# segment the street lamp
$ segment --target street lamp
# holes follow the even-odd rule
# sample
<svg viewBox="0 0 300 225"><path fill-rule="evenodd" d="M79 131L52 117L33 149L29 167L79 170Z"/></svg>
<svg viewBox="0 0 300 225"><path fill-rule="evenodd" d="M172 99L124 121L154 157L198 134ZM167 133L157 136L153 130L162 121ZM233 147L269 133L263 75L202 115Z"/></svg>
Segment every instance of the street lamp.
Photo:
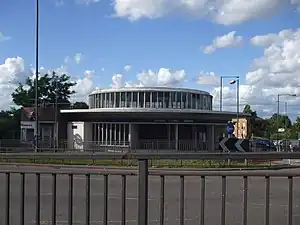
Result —
<svg viewBox="0 0 300 225"><path fill-rule="evenodd" d="M279 121L280 105L280 96L286 96L295 97L298 95L294 94L290 94L284 93L286 94L278 94L277 97L277 119L276 117L277 121L277 143L278 145L279 139Z"/></svg>
<svg viewBox="0 0 300 225"><path fill-rule="evenodd" d="M35 139L35 148L36 153L38 151L39 133L39 115L38 110L39 106L38 99L39 101L38 93L38 88L39 70L39 30L39 0L36 0L36 50L36 57L35 82L35 102L36 120Z"/></svg>
<svg viewBox="0 0 300 225"><path fill-rule="evenodd" d="M236 112L237 120L236 125L237 123L236 130L236 135L238 138L239 126L239 87L240 85L239 80L239 76L221 76L220 79L220 111L222 111L222 95L223 83L223 79L227 78L234 79L229 81L231 82L229 82L231 85L236 84Z"/></svg>

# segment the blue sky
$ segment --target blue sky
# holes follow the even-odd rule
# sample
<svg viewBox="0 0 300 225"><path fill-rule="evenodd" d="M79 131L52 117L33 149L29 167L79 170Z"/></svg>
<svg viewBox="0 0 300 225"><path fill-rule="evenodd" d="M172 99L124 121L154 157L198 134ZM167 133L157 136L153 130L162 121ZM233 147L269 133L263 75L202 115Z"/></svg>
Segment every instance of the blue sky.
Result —
<svg viewBox="0 0 300 225"><path fill-rule="evenodd" d="M138 82L136 77L139 72L151 70L156 73L161 68L168 68L173 71L184 70L186 75L182 86L200 89L208 90L217 98L218 85L210 82L198 82L198 76L206 77L208 73L214 72L213 78L218 80L218 76L231 75L239 75L244 89L251 97L244 96L244 101L257 105L257 109L264 113L268 113L268 110L261 109L260 105L264 105L253 96L256 92L249 93L249 89L258 87L245 78L247 73L258 70L258 66L253 69L253 59L264 57L264 51L271 46L253 45L249 40L257 35L276 34L285 29L290 29L295 33L300 24L300 13L296 11L297 4L290 4L289 0L281 0L278 4L285 2L282 6L257 5L257 10L264 12L240 22L237 19L227 25L211 17L193 15L201 10L194 5L195 11L181 10L177 8L166 13L170 0L165 0L164 11L161 6L155 6L156 0L149 5L153 8L152 12L146 12L149 0L134 0L141 4L128 3L125 9L116 9L117 5L113 5L114 1L101 0L97 2L85 0L86 4L75 0L64 0L62 5L56 4L63 2L54 0L41 0L40 5L40 66L47 68L67 67L67 71L76 79L84 79L84 74L86 70L94 71L92 81L92 87L111 87L113 74L122 74L123 84L127 81ZM9 39L0 41L0 65L5 63L6 58L21 57L24 61L25 71L29 71L31 65L35 66L35 0L0 0L0 33ZM203 50L204 46L210 45L216 37L225 35L232 31L236 32L236 36L241 36L242 40L238 45L221 48L210 54L205 54ZM144 15L132 21L126 17L130 7ZM224 98L228 98L228 107L234 98L234 88L229 86ZM264 93L263 100L273 107L274 95ZM66 57L73 58L76 53L81 53L83 57L78 64L73 60L64 61ZM277 92L291 85L282 83L282 87L275 85L267 88L269 93L276 88ZM265 80L258 88L262 90L269 80ZM244 9L234 9L233 14L242 13ZM291 101L290 105L296 105L298 100L286 100ZM124 70L125 65L132 65L129 71ZM115 0L119 6L126 0ZM158 14L157 18L153 18L153 10ZM228 4L237 0L227 0ZM223 8L216 3L215 7ZM211 73L207 79L212 78ZM173 3L180 0L173 0ZM280 71L284 77L284 72ZM270 0L261 0L267 2Z"/></svg>

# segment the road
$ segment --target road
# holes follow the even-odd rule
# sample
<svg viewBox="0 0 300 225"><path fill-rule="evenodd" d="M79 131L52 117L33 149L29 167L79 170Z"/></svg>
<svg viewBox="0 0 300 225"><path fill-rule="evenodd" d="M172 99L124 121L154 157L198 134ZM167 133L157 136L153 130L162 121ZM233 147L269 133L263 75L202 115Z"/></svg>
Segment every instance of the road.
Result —
<svg viewBox="0 0 300 225"><path fill-rule="evenodd" d="M287 178L272 178L271 183L270 218L270 224L277 225L287 224L288 185ZM241 178L233 178L228 178L227 187L226 214L226 224L235 225L242 225L243 199L243 182ZM249 184L248 213L248 224L264 225L264 196L265 186L263 178L249 178ZM213 225L220 224L221 200L221 179L216 177L207 177L206 184L205 221L205 225ZM185 224L190 225L199 224L200 214L200 178L196 177L187 177L185 180ZM165 187L165 225L172 225L179 224L179 200L180 182L178 177L167 177ZM109 181L109 225L120 224L121 216L121 180L119 176L110 176ZM91 183L91 224L95 225L102 224L103 206L103 177L99 176L92 176ZM85 220L85 180L84 176L75 176L74 183L74 224L81 225L86 225ZM51 225L51 220L52 180L51 175L41 175L41 225ZM67 224L68 208L68 179L67 175L61 175L58 179L57 184L58 190L57 197L57 224L62 225ZM159 224L160 181L160 177L150 177L149 184L149 225ZM137 177L128 177L127 184L126 220L128 225L137 224ZM26 175L25 191L26 195L25 202L25 225L31 225L35 224L35 175ZM18 225L20 220L19 211L20 181L18 173L11 176L11 225ZM294 224L300 224L300 188L295 188L294 193L293 220ZM4 224L5 192L5 177L3 173L0 176L0 206L1 210L0 217L0 224ZM34 168L42 172L54 172L58 170L68 172L82 170L84 169L76 169ZM28 167L18 168L10 166L2 166L0 169L20 170L25 172L33 169ZM300 179L296 178L294 182L295 187L300 187Z"/></svg>

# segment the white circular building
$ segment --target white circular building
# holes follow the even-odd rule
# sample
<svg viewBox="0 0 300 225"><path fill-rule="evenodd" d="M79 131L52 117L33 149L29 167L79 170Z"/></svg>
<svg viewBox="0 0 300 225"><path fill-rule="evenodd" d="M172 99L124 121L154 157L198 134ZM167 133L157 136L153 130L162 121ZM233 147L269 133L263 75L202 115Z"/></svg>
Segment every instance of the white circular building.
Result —
<svg viewBox="0 0 300 225"><path fill-rule="evenodd" d="M236 117L236 112L225 112L213 111L212 101L213 97L207 92L192 89L178 88L154 87L136 87L132 88L108 89L96 90L89 95L89 109L81 109L61 110L63 117L69 122L68 129L68 140L70 148L95 149L101 150L106 149L119 147L121 149L153 149L186 150L205 151L214 149L219 137L225 130L227 122Z"/></svg>

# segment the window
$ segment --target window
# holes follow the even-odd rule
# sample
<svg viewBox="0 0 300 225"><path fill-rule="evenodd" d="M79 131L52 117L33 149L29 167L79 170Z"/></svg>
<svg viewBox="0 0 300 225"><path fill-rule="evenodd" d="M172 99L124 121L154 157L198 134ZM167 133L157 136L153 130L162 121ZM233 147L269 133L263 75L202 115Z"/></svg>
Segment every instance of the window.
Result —
<svg viewBox="0 0 300 225"><path fill-rule="evenodd" d="M146 103L145 107L148 108L150 108L150 103L151 105L150 100L150 92L145 92L145 105Z"/></svg>

